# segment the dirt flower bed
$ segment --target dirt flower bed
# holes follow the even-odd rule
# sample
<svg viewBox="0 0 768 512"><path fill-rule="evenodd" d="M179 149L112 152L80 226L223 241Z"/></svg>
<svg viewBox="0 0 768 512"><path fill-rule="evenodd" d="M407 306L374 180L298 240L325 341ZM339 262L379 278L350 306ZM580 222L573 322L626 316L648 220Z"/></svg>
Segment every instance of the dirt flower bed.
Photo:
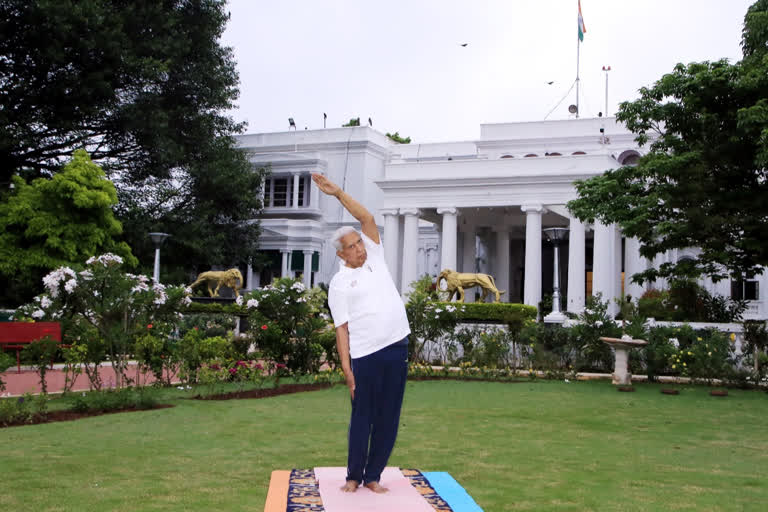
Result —
<svg viewBox="0 0 768 512"><path fill-rule="evenodd" d="M266 388L231 392L209 395L197 395L193 399L204 400L220 400L243 399L255 399L272 397L281 395L320 390L329 388L330 384L289 384L274 388Z"/></svg>
<svg viewBox="0 0 768 512"><path fill-rule="evenodd" d="M53 411L49 412L44 415L37 414L25 421L6 424L0 424L0 428L23 426L65 421L72 421L84 418L109 414L113 414L129 412L138 412L175 407L174 405L166 404L159 404L153 407L143 409L131 408L109 411L96 411L78 412L69 410Z"/></svg>

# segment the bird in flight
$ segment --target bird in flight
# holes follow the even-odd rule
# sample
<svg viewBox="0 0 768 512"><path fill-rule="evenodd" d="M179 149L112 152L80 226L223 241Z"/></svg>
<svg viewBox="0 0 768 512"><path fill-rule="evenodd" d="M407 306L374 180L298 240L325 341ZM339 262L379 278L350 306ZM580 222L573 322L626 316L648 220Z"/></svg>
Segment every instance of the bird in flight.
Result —
<svg viewBox="0 0 768 512"><path fill-rule="evenodd" d="M464 43L460 44L460 46L465 47L469 44L467 43Z"/></svg>
<svg viewBox="0 0 768 512"><path fill-rule="evenodd" d="M547 84L549 85L551 85L555 82L553 81L548 81Z"/></svg>

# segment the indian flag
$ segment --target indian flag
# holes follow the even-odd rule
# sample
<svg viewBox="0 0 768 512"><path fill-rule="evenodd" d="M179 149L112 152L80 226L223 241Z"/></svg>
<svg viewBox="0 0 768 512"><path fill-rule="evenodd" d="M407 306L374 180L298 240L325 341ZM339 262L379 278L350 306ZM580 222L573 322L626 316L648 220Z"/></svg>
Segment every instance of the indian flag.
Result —
<svg viewBox="0 0 768 512"><path fill-rule="evenodd" d="M586 31L580 5L580 0L578 0L578 37L581 42L584 38L584 34Z"/></svg>

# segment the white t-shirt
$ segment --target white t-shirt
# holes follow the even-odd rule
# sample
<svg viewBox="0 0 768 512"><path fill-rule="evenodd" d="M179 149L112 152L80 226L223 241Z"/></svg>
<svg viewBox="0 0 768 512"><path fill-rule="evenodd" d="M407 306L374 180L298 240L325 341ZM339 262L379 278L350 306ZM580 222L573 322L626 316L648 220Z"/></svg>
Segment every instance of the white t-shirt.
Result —
<svg viewBox="0 0 768 512"><path fill-rule="evenodd" d="M350 351L350 356L354 359L366 356L402 339L411 333L402 299L396 288L385 262L383 246L374 242L364 234L360 234L367 252L366 262L359 268L348 268L342 260L339 271L330 281L328 299L332 316L337 327L348 323Z"/></svg>

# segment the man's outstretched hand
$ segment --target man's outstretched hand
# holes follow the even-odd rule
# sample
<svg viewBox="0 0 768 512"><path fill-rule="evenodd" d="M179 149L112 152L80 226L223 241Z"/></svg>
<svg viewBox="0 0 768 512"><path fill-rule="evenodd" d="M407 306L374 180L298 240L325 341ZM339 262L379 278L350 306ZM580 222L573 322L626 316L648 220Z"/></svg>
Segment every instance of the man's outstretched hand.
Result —
<svg viewBox="0 0 768 512"><path fill-rule="evenodd" d="M311 174L313 180L320 190L326 194L333 196L335 196L341 191L340 187L324 176L324 175L316 173Z"/></svg>

